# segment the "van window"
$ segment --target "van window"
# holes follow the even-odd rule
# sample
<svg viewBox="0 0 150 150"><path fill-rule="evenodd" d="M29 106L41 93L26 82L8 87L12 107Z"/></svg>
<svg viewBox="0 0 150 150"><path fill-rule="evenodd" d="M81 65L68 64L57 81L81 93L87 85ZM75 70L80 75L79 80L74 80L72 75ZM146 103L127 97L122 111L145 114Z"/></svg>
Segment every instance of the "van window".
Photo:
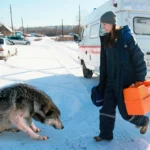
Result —
<svg viewBox="0 0 150 150"><path fill-rule="evenodd" d="M107 33L106 32L103 27L101 23L100 25L99 36L103 36Z"/></svg>
<svg viewBox="0 0 150 150"><path fill-rule="evenodd" d="M99 23L92 25L90 31L90 38L97 38L99 35L99 25L100 27Z"/></svg>
<svg viewBox="0 0 150 150"><path fill-rule="evenodd" d="M136 17L133 19L133 23L134 33L138 35L150 35L150 18L140 17Z"/></svg>
<svg viewBox="0 0 150 150"><path fill-rule="evenodd" d="M86 30L87 32L86 28L83 28L81 38L82 40L86 35Z"/></svg>
<svg viewBox="0 0 150 150"><path fill-rule="evenodd" d="M2 39L0 39L0 44L4 44L4 40Z"/></svg>
<svg viewBox="0 0 150 150"><path fill-rule="evenodd" d="M17 37L10 37L10 39L15 40L19 40L19 38Z"/></svg>
<svg viewBox="0 0 150 150"><path fill-rule="evenodd" d="M87 36L86 35L87 28L86 30L86 28L82 31L85 31L83 33L83 37Z"/></svg>

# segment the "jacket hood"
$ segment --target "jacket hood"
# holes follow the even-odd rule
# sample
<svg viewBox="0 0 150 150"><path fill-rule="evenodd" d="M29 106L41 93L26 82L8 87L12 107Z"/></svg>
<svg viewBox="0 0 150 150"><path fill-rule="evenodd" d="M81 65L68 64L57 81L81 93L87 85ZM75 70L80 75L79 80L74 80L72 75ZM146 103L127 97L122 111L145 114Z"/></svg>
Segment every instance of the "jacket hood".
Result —
<svg viewBox="0 0 150 150"><path fill-rule="evenodd" d="M129 26L127 25L125 26L123 26L121 30L122 34L124 37L124 39L129 39L131 37L132 33L132 32Z"/></svg>
<svg viewBox="0 0 150 150"><path fill-rule="evenodd" d="M131 33L131 30L129 26L127 25L125 26L123 26L122 29L122 33L126 33L124 32L128 33L126 32Z"/></svg>

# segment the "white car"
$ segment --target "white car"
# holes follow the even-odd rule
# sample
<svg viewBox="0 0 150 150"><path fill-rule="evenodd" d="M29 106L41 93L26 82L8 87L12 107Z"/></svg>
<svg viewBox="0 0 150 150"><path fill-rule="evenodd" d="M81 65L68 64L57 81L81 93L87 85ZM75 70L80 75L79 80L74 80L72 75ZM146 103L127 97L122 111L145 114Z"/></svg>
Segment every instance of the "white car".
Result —
<svg viewBox="0 0 150 150"><path fill-rule="evenodd" d="M19 44L26 45L30 45L31 44L30 41L24 38L15 36L7 36L7 38L8 40L13 42L13 43L17 45L17 44L21 45Z"/></svg>
<svg viewBox="0 0 150 150"><path fill-rule="evenodd" d="M6 61L8 57L13 55L17 55L18 53L17 49L13 42L10 41L5 38L0 38L0 58L5 60Z"/></svg>

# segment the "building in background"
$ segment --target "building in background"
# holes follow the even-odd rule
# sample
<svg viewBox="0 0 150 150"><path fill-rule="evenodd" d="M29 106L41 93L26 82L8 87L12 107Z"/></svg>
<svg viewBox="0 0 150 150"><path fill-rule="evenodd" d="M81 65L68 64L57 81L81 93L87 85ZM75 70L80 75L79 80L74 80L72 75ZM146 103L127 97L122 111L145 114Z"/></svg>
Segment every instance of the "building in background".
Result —
<svg viewBox="0 0 150 150"><path fill-rule="evenodd" d="M4 35L4 36L8 35L12 35L13 34L13 30L8 26L2 23L0 23L0 33Z"/></svg>

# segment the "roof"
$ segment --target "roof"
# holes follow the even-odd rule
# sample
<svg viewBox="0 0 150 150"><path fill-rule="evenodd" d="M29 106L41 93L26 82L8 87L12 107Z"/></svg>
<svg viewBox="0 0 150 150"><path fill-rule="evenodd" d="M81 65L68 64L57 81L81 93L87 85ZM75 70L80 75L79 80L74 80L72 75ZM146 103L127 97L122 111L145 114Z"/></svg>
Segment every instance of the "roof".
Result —
<svg viewBox="0 0 150 150"><path fill-rule="evenodd" d="M109 0L97 8L92 11L90 15L86 18L85 23L85 25L95 22L97 19L97 21L100 20L100 16L107 11L112 11L116 13L122 10L132 11L136 11L140 12L144 11L146 13L150 13L150 0L131 0L133 1L129 0L114 0L114 3L117 3L117 7L114 7L113 4L113 0Z"/></svg>
<svg viewBox="0 0 150 150"><path fill-rule="evenodd" d="M9 26L5 24L0 22L0 27L3 26L8 30L11 32L13 32L13 31Z"/></svg>

